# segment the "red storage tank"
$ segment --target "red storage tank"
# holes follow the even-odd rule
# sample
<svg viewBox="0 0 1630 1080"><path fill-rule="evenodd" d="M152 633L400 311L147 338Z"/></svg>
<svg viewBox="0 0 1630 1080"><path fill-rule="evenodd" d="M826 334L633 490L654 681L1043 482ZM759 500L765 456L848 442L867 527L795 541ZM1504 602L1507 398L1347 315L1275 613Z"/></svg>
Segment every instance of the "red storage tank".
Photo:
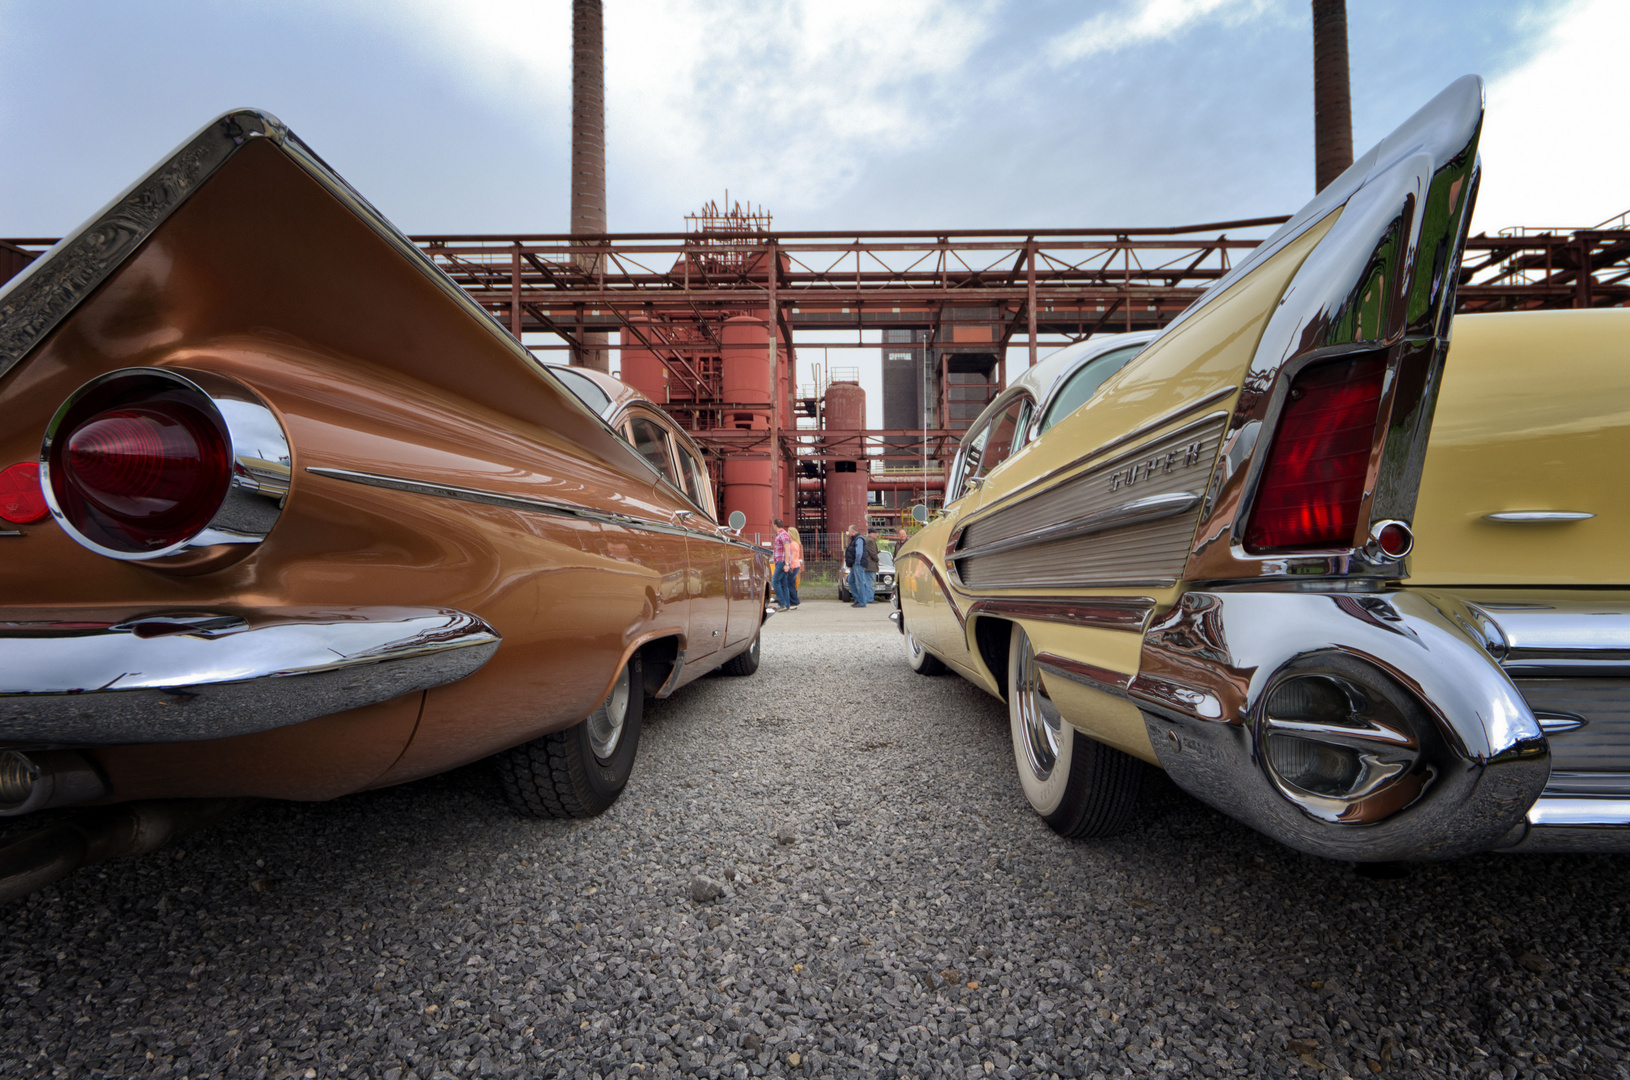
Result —
<svg viewBox="0 0 1630 1080"><path fill-rule="evenodd" d="M771 379L768 328L764 321L750 316L737 316L726 321L721 331L721 394L727 404L759 406L757 408L726 411L724 427L766 431L770 425Z"/></svg>
<svg viewBox="0 0 1630 1080"><path fill-rule="evenodd" d="M768 458L748 458L737 455L725 457L722 470L722 514L727 520L730 513L740 510L747 520L742 532L743 538L751 540L756 536L761 542L768 542L772 538L770 464Z"/></svg>
<svg viewBox="0 0 1630 1080"><path fill-rule="evenodd" d="M641 344L639 336L629 330L620 330L621 379L660 405L670 400L668 387L669 373L667 367L655 353ZM645 328L646 320L634 315L628 319L630 325L639 329L648 340L654 340Z"/></svg>
<svg viewBox="0 0 1630 1080"><path fill-rule="evenodd" d="M851 524L864 529L867 518L867 497L869 473L861 456L863 449L859 435L846 438L839 434L844 431L859 431L864 427L865 409L865 392L857 382L833 382L827 389L824 401L824 422L827 433L826 448L828 454L826 484L826 532L841 535Z"/></svg>

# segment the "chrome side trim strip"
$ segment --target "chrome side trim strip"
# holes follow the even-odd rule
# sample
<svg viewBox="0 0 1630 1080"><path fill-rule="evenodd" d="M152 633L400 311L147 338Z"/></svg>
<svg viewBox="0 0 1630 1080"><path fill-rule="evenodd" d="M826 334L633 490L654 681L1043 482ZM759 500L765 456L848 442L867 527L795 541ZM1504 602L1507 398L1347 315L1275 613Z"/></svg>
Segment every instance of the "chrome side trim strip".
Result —
<svg viewBox="0 0 1630 1080"><path fill-rule="evenodd" d="M987 615L1129 632L1142 632L1155 603L1151 598L1086 598L1067 600L1033 600L990 598L977 600L969 606L968 616Z"/></svg>
<svg viewBox="0 0 1630 1080"><path fill-rule="evenodd" d="M306 472L334 479L375 487L530 512L543 513L667 534L736 543L714 535L683 527L551 500L501 494L451 485L329 467L308 467Z"/></svg>
<svg viewBox="0 0 1630 1080"><path fill-rule="evenodd" d="M413 693L460 679L480 668L497 651L501 637L479 617L455 609L380 607L88 613L43 622L32 610L23 621L0 621L0 742L62 746L200 741L273 729Z"/></svg>
<svg viewBox="0 0 1630 1080"><path fill-rule="evenodd" d="M1132 676L1049 653L1042 653L1035 656L1036 663L1048 672L1097 690L1123 698L1127 697L1127 690Z"/></svg>
<svg viewBox="0 0 1630 1080"><path fill-rule="evenodd" d="M1588 512L1556 511L1509 511L1485 514L1484 520L1500 523L1529 524L1563 523L1580 521L1594 518L1596 514Z"/></svg>
<svg viewBox="0 0 1630 1080"><path fill-rule="evenodd" d="M1195 507L1201 498L1196 492L1178 492L1137 499L1112 507L1011 537L960 550L953 557L957 560L1013 550L1053 541L1080 537L1124 526L1154 521L1180 514Z"/></svg>
<svg viewBox="0 0 1630 1080"><path fill-rule="evenodd" d="M1604 828L1630 828L1630 798L1607 797L1601 798L1570 796L1544 796L1528 811L1527 820L1531 827L1564 826Z"/></svg>

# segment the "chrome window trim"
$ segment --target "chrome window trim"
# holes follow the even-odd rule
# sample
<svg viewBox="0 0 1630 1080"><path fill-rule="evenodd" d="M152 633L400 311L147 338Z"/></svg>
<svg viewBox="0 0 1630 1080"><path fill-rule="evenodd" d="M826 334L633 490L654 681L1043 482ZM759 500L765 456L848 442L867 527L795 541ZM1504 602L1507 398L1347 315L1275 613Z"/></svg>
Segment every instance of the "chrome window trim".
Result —
<svg viewBox="0 0 1630 1080"><path fill-rule="evenodd" d="M238 381L208 372L152 367L131 367L106 373L81 385L63 401L47 425L40 452L41 489L52 517L71 538L91 551L116 560L149 563L224 545L250 545L262 543L279 519L291 487L294 463L288 436L275 412L258 394ZM50 466L51 449L68 414L86 395L116 381L137 378L159 379L194 393L208 403L227 430L232 456L232 471L222 503L204 529L179 542L151 551L130 552L107 547L82 534L68 519L55 494Z"/></svg>

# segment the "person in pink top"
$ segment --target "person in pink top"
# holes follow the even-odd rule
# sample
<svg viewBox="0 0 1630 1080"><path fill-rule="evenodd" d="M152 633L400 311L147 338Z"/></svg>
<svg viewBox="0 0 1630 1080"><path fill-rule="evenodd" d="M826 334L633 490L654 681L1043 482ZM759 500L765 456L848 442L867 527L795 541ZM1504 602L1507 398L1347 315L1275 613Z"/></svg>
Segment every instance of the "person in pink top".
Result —
<svg viewBox="0 0 1630 1080"><path fill-rule="evenodd" d="M782 519L777 518L772 522L776 530L772 545L772 558L774 566L772 586L777 605L780 609L785 610L791 606L788 591L786 560L787 530Z"/></svg>
<svg viewBox="0 0 1630 1080"><path fill-rule="evenodd" d="M798 580L804 561L803 548L798 530L794 527L788 530L788 538L785 551L786 557L785 562L787 574L788 597L790 601L789 610L796 610L800 603L798 592Z"/></svg>

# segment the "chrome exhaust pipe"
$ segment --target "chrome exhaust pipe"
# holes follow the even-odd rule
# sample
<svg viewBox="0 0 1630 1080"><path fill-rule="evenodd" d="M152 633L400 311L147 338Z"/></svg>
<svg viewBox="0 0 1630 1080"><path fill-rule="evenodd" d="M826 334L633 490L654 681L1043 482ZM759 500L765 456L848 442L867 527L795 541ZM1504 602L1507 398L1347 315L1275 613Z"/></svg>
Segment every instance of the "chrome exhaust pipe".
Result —
<svg viewBox="0 0 1630 1080"><path fill-rule="evenodd" d="M0 904L19 899L65 878L79 868L115 858L151 852L243 809L252 799L176 799L132 803L91 810L75 819L33 832L0 849Z"/></svg>
<svg viewBox="0 0 1630 1080"><path fill-rule="evenodd" d="M0 750L0 817L19 816L43 809L76 805L102 798L109 793L108 786L89 759L77 751L28 751Z"/></svg>

